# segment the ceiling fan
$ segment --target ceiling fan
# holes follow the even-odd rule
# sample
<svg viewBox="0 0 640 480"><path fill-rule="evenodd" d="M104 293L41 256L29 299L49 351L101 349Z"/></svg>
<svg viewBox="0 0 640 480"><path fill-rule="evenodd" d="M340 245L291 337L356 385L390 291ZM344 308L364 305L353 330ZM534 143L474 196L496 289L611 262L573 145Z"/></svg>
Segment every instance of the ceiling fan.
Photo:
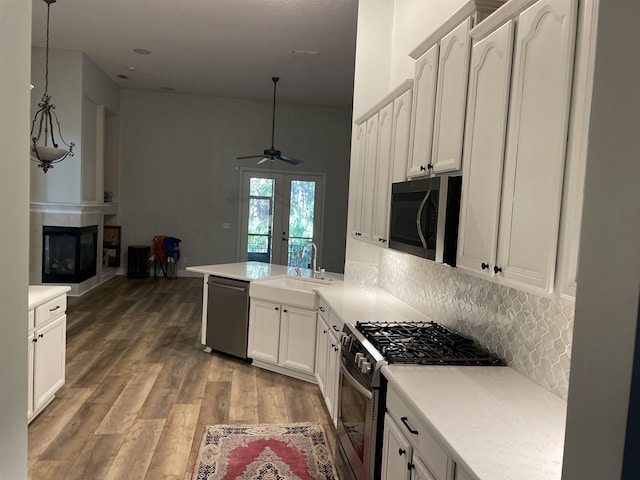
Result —
<svg viewBox="0 0 640 480"><path fill-rule="evenodd" d="M271 148L264 150L263 154L246 156L237 157L238 160L256 158L262 158L256 164L261 164L270 160L277 159L293 165L297 165L303 162L301 160L283 155L280 150L275 149L274 145L275 127L275 118L276 96L276 85L279 80L279 77L271 77L274 85L273 90L273 102L272 125L272 135Z"/></svg>

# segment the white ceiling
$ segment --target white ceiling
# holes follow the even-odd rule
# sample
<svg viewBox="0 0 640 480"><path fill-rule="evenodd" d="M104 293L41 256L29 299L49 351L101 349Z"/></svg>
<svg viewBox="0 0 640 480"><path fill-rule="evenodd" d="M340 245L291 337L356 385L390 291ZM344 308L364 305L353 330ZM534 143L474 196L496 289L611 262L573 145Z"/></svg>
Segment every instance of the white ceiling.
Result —
<svg viewBox="0 0 640 480"><path fill-rule="evenodd" d="M178 92L268 100L272 98L272 75L281 77L278 87L278 101L320 105L349 106L352 102L357 6L357 0L59 0L51 5L50 48L84 51L119 87L154 90L170 87ZM42 0L33 0L32 44L44 47L47 4ZM292 50L318 51L320 56L293 56ZM150 50L152 55L140 55L133 52L134 47ZM117 78L118 73L128 75L128 80ZM128 66L136 67L133 71L126 70Z"/></svg>

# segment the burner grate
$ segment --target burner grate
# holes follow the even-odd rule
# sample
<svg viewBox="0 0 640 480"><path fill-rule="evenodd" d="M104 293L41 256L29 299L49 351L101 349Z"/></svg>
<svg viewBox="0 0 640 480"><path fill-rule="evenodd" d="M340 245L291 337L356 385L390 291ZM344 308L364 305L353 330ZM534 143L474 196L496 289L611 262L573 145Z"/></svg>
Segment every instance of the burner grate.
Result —
<svg viewBox="0 0 640 480"><path fill-rule="evenodd" d="M356 327L383 356L391 363L419 364L430 365L505 365L502 361L482 348L472 340L464 337L435 322L418 322L416 323L357 323Z"/></svg>

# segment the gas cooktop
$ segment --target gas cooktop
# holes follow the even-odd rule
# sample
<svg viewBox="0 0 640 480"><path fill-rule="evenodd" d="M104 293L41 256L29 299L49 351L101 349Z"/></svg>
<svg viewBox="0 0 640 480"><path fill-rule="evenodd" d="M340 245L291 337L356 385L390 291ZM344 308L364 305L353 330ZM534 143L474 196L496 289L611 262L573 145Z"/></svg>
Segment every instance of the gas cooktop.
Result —
<svg viewBox="0 0 640 480"><path fill-rule="evenodd" d="M364 323L358 322L355 327L389 363L433 365L488 366L504 365L503 361L485 350L472 340L464 337L435 322L399 323Z"/></svg>

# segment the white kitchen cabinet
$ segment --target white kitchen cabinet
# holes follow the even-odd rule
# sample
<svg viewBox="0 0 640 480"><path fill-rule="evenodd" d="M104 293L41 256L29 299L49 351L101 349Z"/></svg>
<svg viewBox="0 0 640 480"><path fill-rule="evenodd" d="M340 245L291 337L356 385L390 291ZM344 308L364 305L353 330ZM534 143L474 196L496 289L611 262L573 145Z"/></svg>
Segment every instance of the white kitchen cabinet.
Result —
<svg viewBox="0 0 640 480"><path fill-rule="evenodd" d="M509 41L513 28L507 20L485 41L477 41L473 48L465 152L464 178L458 255L460 267L499 279L501 283L541 293L551 293L553 289L559 226L576 26L577 0L540 0L513 17L517 25L510 83L508 61L511 57ZM500 160L502 153L503 125L506 125L506 148L503 165ZM507 93L510 103L504 104Z"/></svg>
<svg viewBox="0 0 640 480"><path fill-rule="evenodd" d="M472 25L472 18L467 18L441 40L439 49L438 74L434 122L432 156L431 161L433 168L433 173L440 173L459 170L462 162L462 149L465 115L470 49L469 31Z"/></svg>
<svg viewBox="0 0 640 480"><path fill-rule="evenodd" d="M248 349L248 356L253 359L254 365L315 383L314 371L316 335L316 312L252 299L250 309Z"/></svg>
<svg viewBox="0 0 640 480"><path fill-rule="evenodd" d="M316 347L316 379L329 414L333 421L335 426L337 423L339 376L340 343L339 336L343 326L335 318L331 321L331 313L327 304L321 300L318 312L318 321Z"/></svg>
<svg viewBox="0 0 640 480"><path fill-rule="evenodd" d="M436 440L428 428L421 420L418 414L401 398L400 394L390 387L387 393L387 413L385 417L383 449L383 470L382 479L393 480L397 478L436 480L448 480L453 477L454 467L454 462ZM406 450L406 454L401 454L400 450ZM410 449L405 448L408 443ZM400 468L403 463L405 468ZM406 477L406 471L410 472Z"/></svg>
<svg viewBox="0 0 640 480"><path fill-rule="evenodd" d="M379 112L378 117L378 136L377 157L374 194L372 211L373 219L372 240L378 242L381 246L385 246L388 242L390 189L391 189L392 146L393 124L393 112L394 104L390 103Z"/></svg>
<svg viewBox="0 0 640 480"><path fill-rule="evenodd" d="M411 443L409 441L398 427L393 419L389 414L385 414L384 423L382 457L382 466L381 475L383 480L411 480L411 471L410 467L413 455Z"/></svg>
<svg viewBox="0 0 640 480"><path fill-rule="evenodd" d="M411 129L411 119L413 90L409 89L396 98L393 103L392 152L392 174L391 183L405 181L407 177L406 174L407 162L409 157L409 153ZM411 86L414 83L410 82Z"/></svg>
<svg viewBox="0 0 640 480"><path fill-rule="evenodd" d="M498 227L507 120L513 38L514 24L509 21L491 34L474 44L471 56L467 117L464 150L463 175L457 256L457 267L489 276L493 274L497 249Z"/></svg>
<svg viewBox="0 0 640 480"><path fill-rule="evenodd" d="M431 158L436 97L436 90L438 75L438 59L439 45L435 44L423 56L416 61L415 69L411 130L411 152L407 167L407 178L429 174L428 166L431 162Z"/></svg>
<svg viewBox="0 0 640 480"><path fill-rule="evenodd" d="M66 293L69 287L54 287L38 286L30 287L29 299L30 309L28 315L28 383L27 416L29 422L37 415L55 398L55 393L65 384L66 322Z"/></svg>
<svg viewBox="0 0 640 480"><path fill-rule="evenodd" d="M456 463L455 473L455 477L454 475L455 480L473 480L474 476L473 478L470 473L465 470L461 465L457 464Z"/></svg>
<svg viewBox="0 0 640 480"><path fill-rule="evenodd" d="M355 238L383 246L387 246L391 185L397 175L399 181L404 180L409 144L411 116L412 81L408 80L395 89L364 115L356 120L354 139L355 155L354 177L352 181L352 233Z"/></svg>

